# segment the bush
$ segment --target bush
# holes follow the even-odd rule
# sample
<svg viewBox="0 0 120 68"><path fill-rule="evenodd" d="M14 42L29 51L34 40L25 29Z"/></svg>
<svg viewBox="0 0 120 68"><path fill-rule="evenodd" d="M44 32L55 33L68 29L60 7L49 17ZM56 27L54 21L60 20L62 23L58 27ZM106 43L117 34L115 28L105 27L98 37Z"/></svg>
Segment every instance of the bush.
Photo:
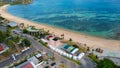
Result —
<svg viewBox="0 0 120 68"><path fill-rule="evenodd" d="M106 59L100 60L97 64L98 68L120 68L114 64L115 63L110 60L105 58Z"/></svg>
<svg viewBox="0 0 120 68"><path fill-rule="evenodd" d="M28 39L24 39L21 44L23 46L30 47L31 43Z"/></svg>
<svg viewBox="0 0 120 68"><path fill-rule="evenodd" d="M1 31L0 32L0 43L4 42L6 38L6 34Z"/></svg>
<svg viewBox="0 0 120 68"><path fill-rule="evenodd" d="M25 29L23 29L23 33L27 33L29 32Z"/></svg>

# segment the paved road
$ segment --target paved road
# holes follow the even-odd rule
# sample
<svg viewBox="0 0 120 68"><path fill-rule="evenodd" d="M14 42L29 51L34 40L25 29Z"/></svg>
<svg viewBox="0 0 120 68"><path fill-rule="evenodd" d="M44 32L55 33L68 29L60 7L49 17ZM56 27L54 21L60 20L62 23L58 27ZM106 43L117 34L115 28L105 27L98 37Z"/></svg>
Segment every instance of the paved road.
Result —
<svg viewBox="0 0 120 68"><path fill-rule="evenodd" d="M25 51L20 54L21 55L16 56L16 61L22 58L23 57L28 55L29 54L33 53L36 49L34 48L30 48L30 49ZM11 57L1 62L0 63L0 68L4 68L5 66L9 65L14 62L13 58Z"/></svg>
<svg viewBox="0 0 120 68"><path fill-rule="evenodd" d="M67 64L67 68L96 68L94 63L89 59L86 57L84 57L84 58L80 60L81 64L82 65L75 64L75 63L70 61L67 59L63 57L57 53L48 48L47 48L44 46L40 44L38 44L40 43L36 41L33 39L34 38L28 35L24 36L29 39L32 43L33 45L34 43L34 47L38 50L45 52L49 53L47 52L54 54L55 57L57 62L59 62L63 61L66 66Z"/></svg>
<svg viewBox="0 0 120 68"><path fill-rule="evenodd" d="M95 63L88 58L86 57L84 57L80 60L81 64L81 68L97 68Z"/></svg>

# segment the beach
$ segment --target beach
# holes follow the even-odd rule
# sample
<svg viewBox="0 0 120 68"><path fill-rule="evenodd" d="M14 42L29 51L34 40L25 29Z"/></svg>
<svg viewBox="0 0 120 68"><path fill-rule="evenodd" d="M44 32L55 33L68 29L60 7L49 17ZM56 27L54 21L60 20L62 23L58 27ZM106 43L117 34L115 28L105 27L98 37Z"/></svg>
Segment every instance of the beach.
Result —
<svg viewBox="0 0 120 68"><path fill-rule="evenodd" d="M17 24L24 23L26 27L27 25L31 26L30 25L34 26L39 29L44 28L44 30L48 31L49 29L50 33L53 33L57 36L61 36L61 34L64 34L64 38L67 40L69 40L69 38L73 38L71 39L75 42L86 44L88 44L86 45L92 48L97 47L98 47L110 50L119 51L120 53L120 41L118 40L113 40L101 38L96 37L87 35L81 33L73 32L69 30L58 28L52 26L41 24L36 23L32 21L27 20L22 18L17 17L6 12L6 10L7 6L10 6L8 5L3 5L5 6L0 7L0 12L1 16L7 19L7 20L16 22Z"/></svg>

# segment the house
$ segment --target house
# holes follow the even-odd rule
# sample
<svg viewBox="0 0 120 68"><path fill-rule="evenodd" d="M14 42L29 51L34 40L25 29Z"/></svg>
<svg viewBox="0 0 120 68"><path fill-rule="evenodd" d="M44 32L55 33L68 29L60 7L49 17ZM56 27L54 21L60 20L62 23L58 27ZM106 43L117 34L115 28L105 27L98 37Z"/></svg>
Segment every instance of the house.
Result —
<svg viewBox="0 0 120 68"><path fill-rule="evenodd" d="M34 62L30 62L29 61L25 62L15 68L36 68L36 66L32 63Z"/></svg>
<svg viewBox="0 0 120 68"><path fill-rule="evenodd" d="M0 54L1 54L10 48L8 48L8 47L2 44L0 44Z"/></svg>
<svg viewBox="0 0 120 68"><path fill-rule="evenodd" d="M9 22L7 25L7 26L12 27L17 27L17 23L13 22Z"/></svg>
<svg viewBox="0 0 120 68"><path fill-rule="evenodd" d="M3 51L4 49L2 45L0 45L0 51Z"/></svg>
<svg viewBox="0 0 120 68"><path fill-rule="evenodd" d="M37 68L38 64L39 64L39 60L34 56L28 59L27 60L27 61L15 67L16 68Z"/></svg>

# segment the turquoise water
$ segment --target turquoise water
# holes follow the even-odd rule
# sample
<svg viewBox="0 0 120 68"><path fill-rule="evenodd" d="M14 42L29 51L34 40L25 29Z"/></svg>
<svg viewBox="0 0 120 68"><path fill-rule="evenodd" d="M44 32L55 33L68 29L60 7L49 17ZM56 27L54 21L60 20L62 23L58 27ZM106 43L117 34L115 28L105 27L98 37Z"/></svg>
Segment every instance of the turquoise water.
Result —
<svg viewBox="0 0 120 68"><path fill-rule="evenodd" d="M16 16L17 16L30 20L38 22L43 22L43 24L46 24L67 29L74 31L81 32L87 34L96 36L101 37L113 39L120 39L120 1L118 0L33 0L33 3L26 5L19 5L9 6L7 9L8 12Z"/></svg>

